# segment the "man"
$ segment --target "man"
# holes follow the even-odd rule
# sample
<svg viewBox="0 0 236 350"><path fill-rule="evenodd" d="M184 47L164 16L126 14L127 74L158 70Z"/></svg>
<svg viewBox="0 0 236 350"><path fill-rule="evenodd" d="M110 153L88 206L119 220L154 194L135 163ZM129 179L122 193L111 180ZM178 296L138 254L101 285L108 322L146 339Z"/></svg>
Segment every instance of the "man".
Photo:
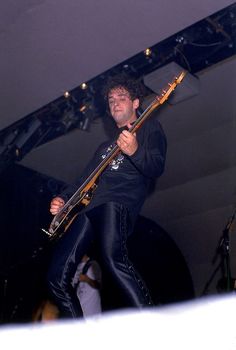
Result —
<svg viewBox="0 0 236 350"><path fill-rule="evenodd" d="M102 275L100 267L97 261L85 254L82 259L77 268L76 273L73 279L72 284L76 291L81 307L83 313L83 317L86 318L92 315L100 314L102 310L101 305L101 297L100 295Z"/></svg>
<svg viewBox="0 0 236 350"><path fill-rule="evenodd" d="M82 314L74 291L71 285L72 279L79 263L93 240L98 248L100 267L109 274L126 299L128 305L139 307L153 305L150 296L141 278L135 270L127 255L126 241L131 232L136 218L147 195L150 185L154 179L160 176L164 169L166 150L166 139L163 131L157 120L151 118L145 122L136 135L128 131L132 124L137 118L137 112L140 102L141 87L138 82L128 78L123 74L108 81L104 94L108 102L110 113L117 126L116 142L121 152L102 173L99 178L98 186L89 205L78 215L62 238L57 242L49 271L49 286L61 313L66 317L76 317ZM114 141L109 141L102 144L95 153L94 157L80 178L76 186L70 186L60 195L52 200L50 210L53 215L57 214L65 203L96 167L109 153L114 145Z"/></svg>

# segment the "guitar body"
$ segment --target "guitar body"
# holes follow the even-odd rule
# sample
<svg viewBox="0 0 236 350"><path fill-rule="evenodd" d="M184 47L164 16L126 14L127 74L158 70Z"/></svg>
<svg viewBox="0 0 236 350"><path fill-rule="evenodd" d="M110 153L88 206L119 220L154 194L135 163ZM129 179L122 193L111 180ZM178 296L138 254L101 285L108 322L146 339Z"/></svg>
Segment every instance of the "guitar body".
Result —
<svg viewBox="0 0 236 350"><path fill-rule="evenodd" d="M65 215L63 220L61 220L60 224L56 229L52 230L49 227L50 239L56 240L54 239L58 239L64 235L64 234L75 219L85 206L84 204L80 202L71 209L69 213Z"/></svg>
<svg viewBox="0 0 236 350"><path fill-rule="evenodd" d="M97 187L98 186L94 183L92 187L88 190L81 193L79 193L79 198L74 198L74 196L69 199L62 208L59 213L55 215L53 220L50 225L49 230L42 229L44 233L45 233L49 236L51 240L55 240L60 238L67 230L77 216L90 202L92 198L94 192Z"/></svg>

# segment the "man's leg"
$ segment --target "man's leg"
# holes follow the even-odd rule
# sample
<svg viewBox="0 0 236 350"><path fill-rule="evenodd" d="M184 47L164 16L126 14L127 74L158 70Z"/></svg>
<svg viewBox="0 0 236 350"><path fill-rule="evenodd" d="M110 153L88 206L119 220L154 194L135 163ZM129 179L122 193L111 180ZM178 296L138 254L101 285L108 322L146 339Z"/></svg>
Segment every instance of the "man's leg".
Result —
<svg viewBox="0 0 236 350"><path fill-rule="evenodd" d="M54 300L58 307L62 317L77 317L82 316L81 308L76 295L76 292L72 286L72 280L81 259L87 250L92 238L92 231L90 223L88 219L84 214L79 214L61 239L56 243L48 273L48 284Z"/></svg>
<svg viewBox="0 0 236 350"><path fill-rule="evenodd" d="M137 272L128 257L126 242L131 228L128 212L121 204L111 202L100 206L90 211L89 214L93 227L97 226L95 235L99 245L100 255L102 260L103 266L109 273L114 280L119 286L127 301L130 306L142 307L144 306L153 305L149 292L144 282L141 277Z"/></svg>

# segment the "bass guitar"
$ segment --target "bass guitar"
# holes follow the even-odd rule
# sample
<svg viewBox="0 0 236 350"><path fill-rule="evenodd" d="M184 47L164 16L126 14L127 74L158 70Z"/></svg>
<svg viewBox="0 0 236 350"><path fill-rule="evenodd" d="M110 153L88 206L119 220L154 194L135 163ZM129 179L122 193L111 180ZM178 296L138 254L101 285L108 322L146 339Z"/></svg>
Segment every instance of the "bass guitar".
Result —
<svg viewBox="0 0 236 350"><path fill-rule="evenodd" d="M93 171L84 182L76 191L60 210L54 217L52 221L48 230L42 229L51 239L56 239L61 237L73 221L77 215L84 207L88 205L91 199L93 194L97 187L97 181L99 177L106 168L114 159L121 151L116 143L108 154ZM156 108L160 106L167 100L178 84L180 84L184 78L187 72L183 71L170 83L169 83L167 88L163 90L161 95L156 96L152 102L144 111L135 122L129 130L133 134L141 127L144 122Z"/></svg>

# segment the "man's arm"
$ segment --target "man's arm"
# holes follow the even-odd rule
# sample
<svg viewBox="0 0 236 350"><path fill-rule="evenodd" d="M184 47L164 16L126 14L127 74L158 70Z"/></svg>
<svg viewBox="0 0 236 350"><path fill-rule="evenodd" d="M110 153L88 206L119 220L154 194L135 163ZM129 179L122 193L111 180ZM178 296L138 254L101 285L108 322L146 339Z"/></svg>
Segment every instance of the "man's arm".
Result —
<svg viewBox="0 0 236 350"><path fill-rule="evenodd" d="M145 176L150 178L154 178L158 177L163 173L165 164L166 155L167 147L167 143L166 138L161 126L158 121L154 120L149 125L148 131L145 135L146 138L143 144L139 143L137 148L135 152L128 156L130 160L138 170Z"/></svg>
<svg viewBox="0 0 236 350"><path fill-rule="evenodd" d="M65 186L64 190L54 198L52 200L50 206L50 211L52 215L56 215L64 205L78 189L86 180L92 172L96 167L100 160L98 156L101 145L97 150L94 155L93 157L85 168L82 174L76 182L75 184L72 184Z"/></svg>
<svg viewBox="0 0 236 350"><path fill-rule="evenodd" d="M85 274L80 274L79 279L80 281L88 283L92 288L96 289L100 289L100 283L96 280L94 280L89 277Z"/></svg>

